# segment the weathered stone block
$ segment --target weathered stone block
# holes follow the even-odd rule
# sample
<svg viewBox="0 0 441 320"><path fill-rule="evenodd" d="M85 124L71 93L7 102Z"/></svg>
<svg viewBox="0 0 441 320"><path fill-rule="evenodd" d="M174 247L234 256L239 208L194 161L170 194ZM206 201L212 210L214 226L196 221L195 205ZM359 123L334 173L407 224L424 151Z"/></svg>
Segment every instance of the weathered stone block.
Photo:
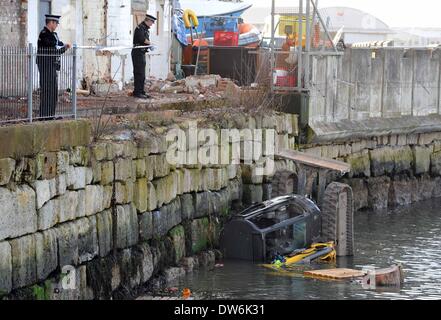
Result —
<svg viewBox="0 0 441 320"><path fill-rule="evenodd" d="M92 181L94 184L99 183L101 182L102 172L102 164L93 159L91 162L92 168Z"/></svg>
<svg viewBox="0 0 441 320"><path fill-rule="evenodd" d="M133 205L127 205L123 206L117 206L117 237L116 241L117 243L117 247L121 249L129 247L134 245L138 242L139 232L138 219L136 209Z"/></svg>
<svg viewBox="0 0 441 320"><path fill-rule="evenodd" d="M153 274L153 258L149 245L145 243L144 243L140 245L139 244L139 249L141 252L141 283L145 283L150 279Z"/></svg>
<svg viewBox="0 0 441 320"><path fill-rule="evenodd" d="M36 195L36 201L37 209L40 209L46 202L50 200L52 196L51 191L51 181L47 180L36 180L33 185ZM53 181L53 182L55 186L55 181ZM56 186L52 188L56 189Z"/></svg>
<svg viewBox="0 0 441 320"><path fill-rule="evenodd" d="M153 238L153 216L151 212L145 212L145 213L138 215L139 226L140 240L143 241L147 241Z"/></svg>
<svg viewBox="0 0 441 320"><path fill-rule="evenodd" d="M131 181L127 181L124 183L117 182L115 185L116 191L116 203L119 204L126 204L132 202L134 198L134 183Z"/></svg>
<svg viewBox="0 0 441 320"><path fill-rule="evenodd" d="M8 189L0 187L0 202L1 206L0 219L0 241L4 239L18 237L26 234L35 232L37 229L37 212L35 207L36 201L35 192L27 185L18 186L15 192L13 192Z"/></svg>
<svg viewBox="0 0 441 320"><path fill-rule="evenodd" d="M97 236L99 252L99 257L105 257L110 253L113 248L113 232L112 215L110 210L108 210L103 212L96 215Z"/></svg>
<svg viewBox="0 0 441 320"><path fill-rule="evenodd" d="M181 206L182 220L191 220L195 213L195 208L193 199L193 195L189 194L184 194L180 196L181 202Z"/></svg>
<svg viewBox="0 0 441 320"><path fill-rule="evenodd" d="M173 259L175 264L178 264L181 259L185 256L185 236L184 227L180 225L174 228L169 232L169 236L171 237L173 244Z"/></svg>
<svg viewBox="0 0 441 320"><path fill-rule="evenodd" d="M229 182L228 188L230 196L230 200L241 200L242 198L243 189L242 188L242 184L240 180L238 179L234 179Z"/></svg>
<svg viewBox="0 0 441 320"><path fill-rule="evenodd" d="M15 169L15 164L16 164L15 160L14 160L10 158L5 158L7 159L0 159L0 186L8 184L10 180Z"/></svg>
<svg viewBox="0 0 441 320"><path fill-rule="evenodd" d="M420 177L414 180L412 180L413 184L412 189L412 202L415 202L427 200L432 198L433 192L436 187L435 186L435 181L437 180L432 179L429 174L425 174Z"/></svg>
<svg viewBox="0 0 441 320"><path fill-rule="evenodd" d="M368 208L369 203L368 202L368 186L367 182L363 179L352 178L352 179L343 180L342 183L346 183L347 184L351 187L353 191L353 195L354 209L356 211L366 208Z"/></svg>
<svg viewBox="0 0 441 320"><path fill-rule="evenodd" d="M114 180L114 165L112 161L106 161L108 162L103 162L101 165L101 183L102 185L106 185L111 184Z"/></svg>
<svg viewBox="0 0 441 320"><path fill-rule="evenodd" d="M244 204L250 205L251 204L258 203L263 201L263 192L262 185L244 184L243 185L243 197L242 199Z"/></svg>
<svg viewBox="0 0 441 320"><path fill-rule="evenodd" d="M266 183L262 185L262 189L263 193L262 198L263 201L270 200L272 197L272 184L268 183Z"/></svg>
<svg viewBox="0 0 441 320"><path fill-rule="evenodd" d="M46 279L58 266L58 253L57 234L55 229L49 229L49 230L42 232L35 233L36 259L36 264L37 280L42 281Z"/></svg>
<svg viewBox="0 0 441 320"><path fill-rule="evenodd" d="M102 186L98 185L87 185L85 191L85 214L86 216L90 216L100 212L104 210L103 205L104 194L104 189Z"/></svg>
<svg viewBox="0 0 441 320"><path fill-rule="evenodd" d="M406 173L411 173L412 171L413 163L413 159L414 159L412 150L409 146L405 146L403 147L398 147L394 149L394 159L395 165L394 172L395 174Z"/></svg>
<svg viewBox="0 0 441 320"><path fill-rule="evenodd" d="M42 208L38 210L38 220L37 224L38 226L38 230L46 230L53 227L54 226L58 223L59 219L60 207L60 203L59 199L53 199L45 204Z"/></svg>
<svg viewBox="0 0 441 320"><path fill-rule="evenodd" d="M156 237L158 236L161 237L167 234L168 231L177 225L181 223L181 203L179 197L169 204L162 207L158 210L153 212L153 236Z"/></svg>
<svg viewBox="0 0 441 320"><path fill-rule="evenodd" d="M388 207L388 200L390 184L390 177L376 177L374 178L370 178L367 180L368 184L368 199L369 207L375 210L379 210L384 209Z"/></svg>
<svg viewBox="0 0 441 320"><path fill-rule="evenodd" d="M371 171L372 176L376 177L385 175L392 174L395 167L395 155L393 149L389 147L385 147L379 149L371 150L369 151L370 155Z"/></svg>
<svg viewBox="0 0 441 320"><path fill-rule="evenodd" d="M194 196L194 206L195 210L194 213L193 218L197 218L207 216L211 213L213 213L209 210L212 208L210 204L210 196L209 192L204 192L200 193L196 193Z"/></svg>
<svg viewBox="0 0 441 320"><path fill-rule="evenodd" d="M0 263L0 295L7 294L11 291L12 287L12 263L11 250L11 246L9 242L3 241L5 242L0 242L0 258L1 256Z"/></svg>
<svg viewBox="0 0 441 320"><path fill-rule="evenodd" d="M86 167L74 167L70 167L68 171L68 188L71 190L75 190L84 189L86 185Z"/></svg>
<svg viewBox="0 0 441 320"><path fill-rule="evenodd" d="M77 224L78 232L78 256L80 264L91 260L98 255L99 247L98 249L97 226L96 216L92 216L79 219L74 222Z"/></svg>
<svg viewBox="0 0 441 320"><path fill-rule="evenodd" d="M154 185L156 191L156 195L158 203L157 206L160 207L164 204L168 204L169 203L174 199L176 198L177 188L175 184L174 183L175 181L173 175L168 175L168 176L153 181L153 185Z"/></svg>
<svg viewBox="0 0 441 320"><path fill-rule="evenodd" d="M209 238L210 231L209 222L208 218L204 218L200 219L196 219L192 221L191 226L191 248L193 255L207 248L209 244L210 239Z"/></svg>
<svg viewBox="0 0 441 320"><path fill-rule="evenodd" d="M439 152L431 154L430 159L431 162L430 171L432 175L440 176L441 174L441 152Z"/></svg>
<svg viewBox="0 0 441 320"><path fill-rule="evenodd" d="M79 260L78 249L78 225L74 221L66 223L60 225L55 228L57 233L58 245L59 268L69 265L77 265Z"/></svg>
<svg viewBox="0 0 441 320"><path fill-rule="evenodd" d="M263 182L263 175L259 174L258 167L257 165L241 165L242 179L244 184L262 184Z"/></svg>
<svg viewBox="0 0 441 320"><path fill-rule="evenodd" d="M413 184L411 180L408 176L397 176L391 181L389 193L388 205L393 207L398 206L402 206L411 204L412 202Z"/></svg>
<svg viewBox="0 0 441 320"><path fill-rule="evenodd" d="M350 177L362 176L369 177L371 173L371 165L370 160L369 153L366 149L365 151L359 153L353 154L348 156L345 161L349 164L351 165L351 170L349 174L349 178Z"/></svg>
<svg viewBox="0 0 441 320"><path fill-rule="evenodd" d="M146 165L146 176L149 181L151 181L154 179L154 175L156 163L156 156L152 155L145 158Z"/></svg>
<svg viewBox="0 0 441 320"><path fill-rule="evenodd" d="M122 182L130 180L132 177L132 160L128 159L120 159L122 158L115 160L115 180Z"/></svg>
<svg viewBox="0 0 441 320"><path fill-rule="evenodd" d="M159 155L152 156L155 157L154 164L155 164L154 169L154 178L161 178L166 176L169 175L170 171L170 165L167 160L166 158L166 154L163 154Z"/></svg>
<svg viewBox="0 0 441 320"><path fill-rule="evenodd" d="M59 221L60 223L73 220L77 218L80 214L84 214L84 212L77 212L78 204L78 193L74 191L69 191L64 194L64 195L59 197L60 210L59 213Z"/></svg>
<svg viewBox="0 0 441 320"><path fill-rule="evenodd" d="M430 171L431 153L431 149L427 147L418 146L414 146L412 147L413 155L414 173L418 175L421 174L426 173Z"/></svg>
<svg viewBox="0 0 441 320"><path fill-rule="evenodd" d="M106 159L107 159L107 148L105 143L100 143L93 145L91 148L92 154L95 160L98 161L102 161Z"/></svg>
<svg viewBox="0 0 441 320"><path fill-rule="evenodd" d="M111 203L113 191L113 186L104 186L103 193L103 208L106 209L110 208L111 207Z"/></svg>
<svg viewBox="0 0 441 320"><path fill-rule="evenodd" d="M136 170L136 177L138 178L142 178L146 177L146 162L145 158L141 158L143 159L139 159L135 160Z"/></svg>
<svg viewBox="0 0 441 320"><path fill-rule="evenodd" d="M73 147L70 153L70 165L81 166L88 166L88 165L90 161L90 150L88 147L80 146L76 146L78 147Z"/></svg>
<svg viewBox="0 0 441 320"><path fill-rule="evenodd" d="M36 266L36 254L35 239L34 235L29 235L23 237L17 238L10 241L12 257L12 285L13 289L24 287L35 283L37 279L36 274L37 269Z"/></svg>
<svg viewBox="0 0 441 320"><path fill-rule="evenodd" d="M145 178L141 178L143 179L139 179L135 182L134 189L134 202L136 209L137 207L138 212L143 212L147 211L147 179Z"/></svg>

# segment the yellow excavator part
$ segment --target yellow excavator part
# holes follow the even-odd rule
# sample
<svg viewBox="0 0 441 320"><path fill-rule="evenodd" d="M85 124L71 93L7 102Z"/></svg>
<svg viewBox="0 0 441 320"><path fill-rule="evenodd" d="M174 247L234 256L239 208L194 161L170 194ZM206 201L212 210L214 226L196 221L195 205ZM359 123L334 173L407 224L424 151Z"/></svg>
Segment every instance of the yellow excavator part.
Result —
<svg viewBox="0 0 441 320"><path fill-rule="evenodd" d="M325 262L334 262L336 259L336 252L334 248L334 242L328 242L326 243L317 243L313 244L308 248L291 257L286 257L284 262L277 261L273 263L269 264L262 264L263 267L273 269L278 269L284 267L288 267L299 262L315 253L319 250L326 248L332 248L333 250L325 255L319 258L320 261Z"/></svg>

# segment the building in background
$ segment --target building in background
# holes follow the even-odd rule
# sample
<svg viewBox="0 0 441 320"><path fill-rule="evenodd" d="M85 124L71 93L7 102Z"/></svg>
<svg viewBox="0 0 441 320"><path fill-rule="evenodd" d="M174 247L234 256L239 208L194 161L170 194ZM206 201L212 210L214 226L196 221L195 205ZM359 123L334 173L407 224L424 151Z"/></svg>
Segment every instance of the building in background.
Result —
<svg viewBox="0 0 441 320"><path fill-rule="evenodd" d="M359 42L372 42L389 40L392 31L388 25L376 17L370 14L354 8L342 7L330 7L318 9L332 37L343 27L343 31L342 38L347 45Z"/></svg>
<svg viewBox="0 0 441 320"><path fill-rule="evenodd" d="M61 15L60 25L57 31L63 41L81 46L101 46L132 47L133 30L143 19L147 12L157 17L157 23L151 28L151 41L158 46L149 58L151 63L147 63L147 75L158 78L166 78L170 68L171 25L172 0L27 0L11 1L7 0L0 0L0 42L2 46L25 46L29 43L37 45L38 35L45 22L44 14L57 14ZM77 74L79 79L88 84L98 81L115 81L119 87L133 79L133 69L129 49L112 50L109 54L103 54L92 49L80 49Z"/></svg>

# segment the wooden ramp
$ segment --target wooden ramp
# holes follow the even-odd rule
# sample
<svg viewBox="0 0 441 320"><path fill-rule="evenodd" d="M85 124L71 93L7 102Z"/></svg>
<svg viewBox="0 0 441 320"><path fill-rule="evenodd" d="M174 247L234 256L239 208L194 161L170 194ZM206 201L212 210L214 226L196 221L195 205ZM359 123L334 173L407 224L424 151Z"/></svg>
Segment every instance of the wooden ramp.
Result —
<svg viewBox="0 0 441 320"><path fill-rule="evenodd" d="M342 268L338 268L334 269L326 269L322 270L306 271L304 272L304 276L321 279L338 280L348 280L365 276L366 274L365 272L358 270Z"/></svg>
<svg viewBox="0 0 441 320"><path fill-rule="evenodd" d="M315 156L301 152L287 149L283 149L278 152L276 156L286 159L291 160L304 165L320 169L325 169L339 172L343 174L350 172L351 168L349 164L344 162Z"/></svg>

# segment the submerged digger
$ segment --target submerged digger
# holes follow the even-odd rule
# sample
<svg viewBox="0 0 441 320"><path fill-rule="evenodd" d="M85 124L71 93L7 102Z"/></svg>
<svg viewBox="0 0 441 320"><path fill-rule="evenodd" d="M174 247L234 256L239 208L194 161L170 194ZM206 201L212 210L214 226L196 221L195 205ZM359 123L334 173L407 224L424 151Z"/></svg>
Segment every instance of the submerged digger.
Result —
<svg viewBox="0 0 441 320"><path fill-rule="evenodd" d="M262 263L263 267L284 273L296 266L319 262L336 263L337 256L352 256L354 251L353 226L353 195L350 186L336 182L328 183L330 174L344 174L350 171L350 167L342 162L309 155L291 150L282 150L277 156L296 162L297 172L285 170L276 173L272 180L272 195L277 197L252 205L238 214L232 216L221 231L220 246L224 258L245 260ZM337 268L302 272L302 276L321 279L344 280L357 280L369 277L369 281L381 286L388 285L400 286L403 281L403 271L401 266L395 265L385 269L376 269L374 273L368 274L359 270Z"/></svg>

